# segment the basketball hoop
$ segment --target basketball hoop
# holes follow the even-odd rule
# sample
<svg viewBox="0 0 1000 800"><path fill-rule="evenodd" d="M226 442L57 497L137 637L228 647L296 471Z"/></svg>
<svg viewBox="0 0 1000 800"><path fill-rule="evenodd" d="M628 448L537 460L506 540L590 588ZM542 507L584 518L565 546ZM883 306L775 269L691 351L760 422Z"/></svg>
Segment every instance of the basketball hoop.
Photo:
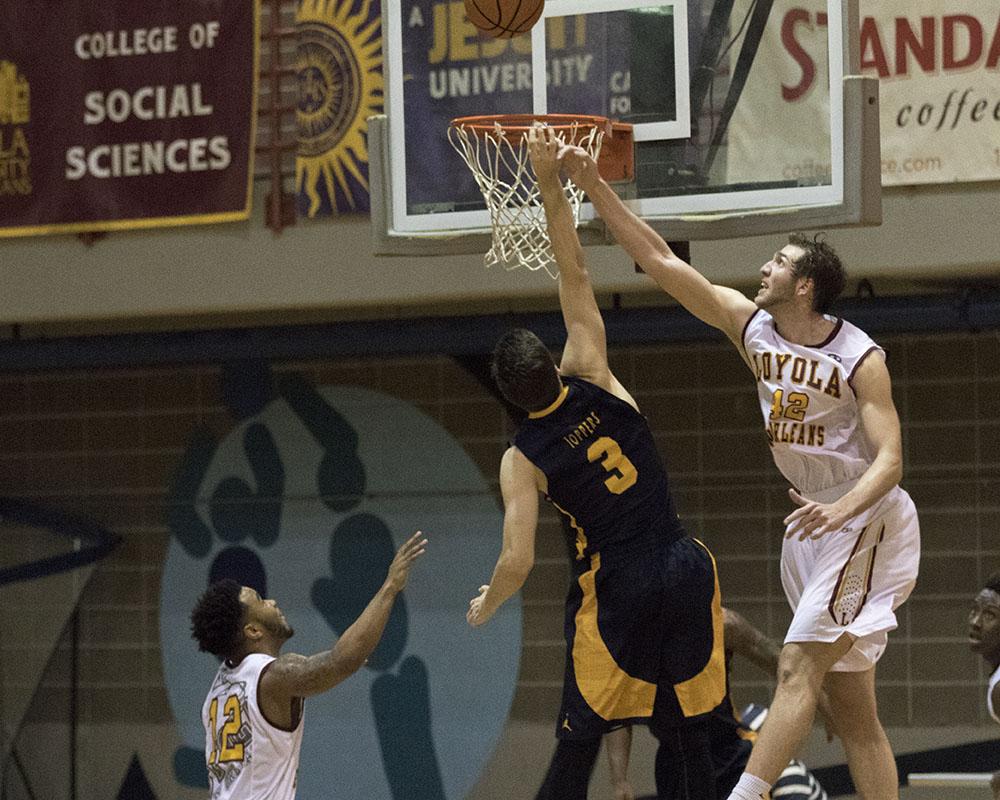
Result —
<svg viewBox="0 0 1000 800"><path fill-rule="evenodd" d="M493 234L492 245L484 259L487 266L501 264L508 269L522 267L532 270L545 269L553 278L557 275L548 237L544 209L528 156L527 133L537 122L553 128L561 141L581 147L598 162L600 173L608 180L631 180L634 172L631 125L616 123L600 116L554 114L546 115L506 114L463 117L452 120L448 130L449 141L471 170L489 211ZM574 223L578 225L583 192L567 179L564 188L572 210ZM602 144L611 140L614 144L602 159Z"/></svg>

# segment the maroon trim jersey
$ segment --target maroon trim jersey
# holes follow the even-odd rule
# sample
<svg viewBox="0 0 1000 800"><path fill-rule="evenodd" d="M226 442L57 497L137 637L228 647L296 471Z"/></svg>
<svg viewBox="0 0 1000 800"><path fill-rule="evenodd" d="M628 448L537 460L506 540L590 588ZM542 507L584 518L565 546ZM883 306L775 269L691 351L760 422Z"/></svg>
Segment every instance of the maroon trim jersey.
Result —
<svg viewBox="0 0 1000 800"><path fill-rule="evenodd" d="M773 316L758 309L747 322L742 336L746 357L754 373L767 437L775 463L788 481L811 500L822 492L827 503L847 492L874 460L874 453L863 435L852 380L858 367L868 356L882 357L882 350L867 334L849 322L828 317L836 325L826 339L813 345L804 345L786 341L778 331Z"/></svg>

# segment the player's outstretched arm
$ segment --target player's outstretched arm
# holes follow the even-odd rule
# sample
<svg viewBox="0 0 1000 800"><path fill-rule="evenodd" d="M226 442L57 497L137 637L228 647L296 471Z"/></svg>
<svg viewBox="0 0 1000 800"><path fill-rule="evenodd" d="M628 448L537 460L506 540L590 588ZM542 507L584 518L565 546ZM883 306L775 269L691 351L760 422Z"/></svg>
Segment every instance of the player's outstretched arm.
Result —
<svg viewBox="0 0 1000 800"><path fill-rule="evenodd" d="M535 534L538 515L538 488L536 483L534 466L515 446L505 452L501 463L500 483L504 506L503 541L501 553L496 563L490 583L479 587L479 594L470 601L467 619L470 625L477 627L488 621L502 604L519 590L533 567Z"/></svg>
<svg viewBox="0 0 1000 800"><path fill-rule="evenodd" d="M741 615L727 607L723 607L725 647L735 654L742 656L773 678L777 675L780 647Z"/></svg>
<svg viewBox="0 0 1000 800"><path fill-rule="evenodd" d="M309 656L289 653L279 656L264 673L260 685L260 691L276 702L283 698L306 697L328 690L360 669L379 642L398 594L404 589L412 566L425 551L427 539L418 531L400 547L390 565L384 583L355 622L345 631L331 649Z"/></svg>
<svg viewBox="0 0 1000 800"><path fill-rule="evenodd" d="M746 322L757 308L753 302L736 290L712 284L696 270L676 255L662 238L647 224L632 212L611 187L599 175L596 162L581 147L570 148L564 157L564 169L573 182L586 193L616 240L636 263L668 293L696 317L722 331L738 346Z"/></svg>
<svg viewBox="0 0 1000 800"><path fill-rule="evenodd" d="M869 508L895 486L902 478L902 452L900 423L892 397L889 372L880 352L872 351L857 367L851 382L856 398L862 431L876 453L874 460L852 489L834 503L824 504L808 501L793 489L789 490L790 498L800 506L785 519L787 537L796 536L800 539L817 538L828 533L840 531L846 522Z"/></svg>
<svg viewBox="0 0 1000 800"><path fill-rule="evenodd" d="M560 367L564 374L578 376L606 388L609 381L605 327L595 296L575 226L572 211L559 177L561 153L565 149L552 128L537 126L528 131L528 151L545 211L550 244L558 269L559 298L567 334Z"/></svg>

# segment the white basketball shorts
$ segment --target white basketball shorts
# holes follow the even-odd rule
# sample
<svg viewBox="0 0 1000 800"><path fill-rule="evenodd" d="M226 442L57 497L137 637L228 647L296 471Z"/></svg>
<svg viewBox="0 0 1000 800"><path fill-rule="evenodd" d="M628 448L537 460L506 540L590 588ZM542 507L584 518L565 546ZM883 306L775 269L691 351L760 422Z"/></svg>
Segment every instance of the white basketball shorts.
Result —
<svg viewBox="0 0 1000 800"><path fill-rule="evenodd" d="M850 651L832 667L832 671L864 671L874 666L884 651L889 632L897 627L895 611L908 597L916 581L920 551L919 526L915 507L909 495L897 486L865 513L847 524L840 532L799 542L797 534L783 540L780 577L794 615L784 642L833 642L846 633L857 638Z"/></svg>

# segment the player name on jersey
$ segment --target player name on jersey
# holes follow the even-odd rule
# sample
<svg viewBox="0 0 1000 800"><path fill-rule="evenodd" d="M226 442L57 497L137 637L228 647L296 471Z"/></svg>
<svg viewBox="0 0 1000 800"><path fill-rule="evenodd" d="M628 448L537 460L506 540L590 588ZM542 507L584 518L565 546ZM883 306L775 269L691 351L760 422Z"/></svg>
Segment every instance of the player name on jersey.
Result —
<svg viewBox="0 0 1000 800"><path fill-rule="evenodd" d="M572 432L562 438L568 443L571 448L575 448L586 438L592 435L600 423L600 419L595 411L591 411L589 415L581 422L580 422Z"/></svg>

